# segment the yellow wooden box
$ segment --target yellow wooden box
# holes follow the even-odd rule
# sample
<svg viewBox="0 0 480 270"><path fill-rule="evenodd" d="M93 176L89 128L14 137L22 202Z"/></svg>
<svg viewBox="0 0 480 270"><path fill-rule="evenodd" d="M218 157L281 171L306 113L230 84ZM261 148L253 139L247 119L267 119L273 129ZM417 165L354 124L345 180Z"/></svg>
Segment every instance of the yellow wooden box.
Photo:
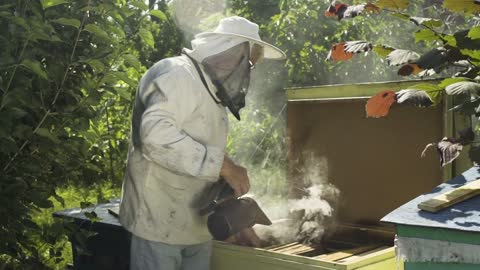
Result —
<svg viewBox="0 0 480 270"><path fill-rule="evenodd" d="M341 247L325 243L321 254L303 254L288 249L289 246L260 249L236 246L219 242L214 243L212 263L212 270L299 269L332 269L397 270L393 245L394 235L393 227L378 222L381 218L404 203L421 194L429 191L446 179L450 179L455 172L450 167L441 170L436 152L432 150L426 158L420 158L420 154L426 144L440 140L444 136L450 136L465 123L465 119L453 116L447 112L451 104L450 99L432 108L424 109L406 105L394 105L387 117L379 119L366 118L365 105L368 98L382 90L391 90L398 91L426 81L392 82L325 86L288 89L287 124L289 171L288 178L292 185L301 183L302 175L296 168L306 161L304 156L307 152L316 156L326 158L328 162L328 180L340 190L340 203L336 211L337 225L329 235L334 235L328 239L334 242L340 239L353 245ZM455 165L455 171L462 171L470 166L462 156ZM293 250L307 247L292 243ZM291 196L300 196L292 189Z"/></svg>
<svg viewBox="0 0 480 270"><path fill-rule="evenodd" d="M391 231L378 231L363 228L357 233L371 236L369 243L357 243L354 248L339 247L338 243L326 243L326 250L318 250L307 245L298 243L294 243L263 249L243 247L233 245L219 242L214 242L214 252L212 260L214 270L224 269L235 270L258 269L286 270L297 269L308 270L319 269L330 269L347 270L351 269L374 270L397 270L395 256L394 248L391 247L393 236ZM372 242L372 238L382 235L391 237L388 241Z"/></svg>

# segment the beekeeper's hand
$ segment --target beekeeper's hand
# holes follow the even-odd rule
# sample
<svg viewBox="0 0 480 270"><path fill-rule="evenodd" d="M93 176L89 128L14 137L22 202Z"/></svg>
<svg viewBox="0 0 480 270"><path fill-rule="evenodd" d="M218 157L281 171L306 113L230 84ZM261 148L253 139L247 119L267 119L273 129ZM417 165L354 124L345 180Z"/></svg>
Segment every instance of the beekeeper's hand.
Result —
<svg viewBox="0 0 480 270"><path fill-rule="evenodd" d="M246 246L255 247L260 247L261 245L261 240L253 228L247 228L237 233L236 238L238 244Z"/></svg>
<svg viewBox="0 0 480 270"><path fill-rule="evenodd" d="M227 183L232 187L234 191L236 196L239 197L245 194L249 191L250 187L249 179L247 171L244 167L236 165L231 159L226 156L225 155L223 164L220 172L220 176L224 178Z"/></svg>

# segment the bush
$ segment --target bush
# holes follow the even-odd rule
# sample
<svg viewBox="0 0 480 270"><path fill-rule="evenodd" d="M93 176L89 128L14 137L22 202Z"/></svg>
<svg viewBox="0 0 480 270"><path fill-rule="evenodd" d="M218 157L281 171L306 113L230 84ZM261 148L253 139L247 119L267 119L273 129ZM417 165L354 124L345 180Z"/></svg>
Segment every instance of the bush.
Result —
<svg viewBox="0 0 480 270"><path fill-rule="evenodd" d="M65 205L65 200L57 190L70 190L67 186L81 187L102 186L101 182L107 182L118 188L122 179L127 149L131 106L138 80L149 65L163 57L179 51L182 37L165 11L166 4L160 1L158 10L146 5L144 1L56 0L44 0L38 1L20 0L16 1L3 1L0 5L0 87L1 94L0 109L0 161L2 173L0 184L0 248L0 263L12 268L31 269L41 269L60 262L63 242L57 243L58 239L64 239L60 226L38 215L48 209L52 209L55 199L61 206ZM99 196L98 201L105 200Z"/></svg>

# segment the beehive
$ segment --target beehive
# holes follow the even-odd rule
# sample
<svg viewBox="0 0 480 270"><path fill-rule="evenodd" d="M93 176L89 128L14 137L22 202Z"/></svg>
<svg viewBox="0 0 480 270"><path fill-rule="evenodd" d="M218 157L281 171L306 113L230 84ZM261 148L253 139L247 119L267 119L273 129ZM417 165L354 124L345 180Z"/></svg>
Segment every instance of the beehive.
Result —
<svg viewBox="0 0 480 270"><path fill-rule="evenodd" d="M365 109L366 99L380 91L387 89L397 91L419 83L418 81L393 82L328 86L288 89L287 124L289 171L289 180L294 187L303 183L301 171L295 169L304 164L306 154L326 158L328 165L328 180L340 190L339 204L336 214L338 224L319 247L306 246L296 243L289 243L283 246L258 249L236 246L223 243L215 243L213 254L213 270L267 269L337 269L396 270L393 244L394 236L393 226L388 226L379 222L382 217L402 204L442 183L444 179L449 179L454 172L450 169L440 170L438 158L433 151L424 159L420 159L420 154L426 144L440 139L444 136L450 135L464 123L464 118L455 118L447 112L450 101L425 109L404 105L394 105L388 117L380 119L366 119ZM457 170L461 170L467 166L458 161ZM299 196L292 188L292 197Z"/></svg>
<svg viewBox="0 0 480 270"><path fill-rule="evenodd" d="M388 214L382 221L395 224L397 236L397 254L399 263L407 270L442 270L446 269L467 270L480 269L480 197L476 196L449 206L437 212L424 211L419 209L419 205L428 200L456 189L465 187L480 178L480 167L473 167L455 178L410 201ZM454 196L450 194L450 198Z"/></svg>

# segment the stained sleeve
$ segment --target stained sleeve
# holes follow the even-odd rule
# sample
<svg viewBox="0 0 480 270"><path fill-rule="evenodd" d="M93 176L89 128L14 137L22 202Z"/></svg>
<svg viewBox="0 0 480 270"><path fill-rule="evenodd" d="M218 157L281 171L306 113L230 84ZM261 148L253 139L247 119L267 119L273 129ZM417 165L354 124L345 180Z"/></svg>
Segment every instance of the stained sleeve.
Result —
<svg viewBox="0 0 480 270"><path fill-rule="evenodd" d="M139 97L145 105L145 110L142 116L140 128L140 135L142 143L142 153L148 159L165 168L178 174L187 175L207 180L214 181L218 179L225 155L224 148L203 144L195 140L180 128L185 120L192 116L197 106L202 100L200 95L196 95L192 85L185 82L188 75L176 70L164 74L145 86Z"/></svg>

